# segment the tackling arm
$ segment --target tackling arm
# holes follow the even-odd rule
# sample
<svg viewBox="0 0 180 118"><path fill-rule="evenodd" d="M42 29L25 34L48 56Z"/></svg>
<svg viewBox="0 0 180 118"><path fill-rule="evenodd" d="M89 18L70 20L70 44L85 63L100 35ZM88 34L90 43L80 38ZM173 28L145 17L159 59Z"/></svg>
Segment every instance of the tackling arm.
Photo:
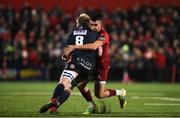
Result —
<svg viewBox="0 0 180 118"><path fill-rule="evenodd" d="M98 40L93 43L82 45L77 45L76 44L75 49L86 50L95 50L100 46L104 43L103 42Z"/></svg>
<svg viewBox="0 0 180 118"><path fill-rule="evenodd" d="M83 50L95 50L101 46L103 45L103 41L98 40L93 43L82 45L68 45L68 47L64 48L63 53L64 55L68 55L70 53L74 50L76 49Z"/></svg>

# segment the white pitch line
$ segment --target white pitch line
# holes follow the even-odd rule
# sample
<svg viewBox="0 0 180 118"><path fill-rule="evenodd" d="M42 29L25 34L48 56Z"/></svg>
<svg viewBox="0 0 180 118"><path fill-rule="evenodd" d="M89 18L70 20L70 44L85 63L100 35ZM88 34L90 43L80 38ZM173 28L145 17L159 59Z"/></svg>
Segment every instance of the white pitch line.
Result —
<svg viewBox="0 0 180 118"><path fill-rule="evenodd" d="M144 105L155 106L180 106L180 104L177 104L173 103L175 104L169 103L144 103Z"/></svg>
<svg viewBox="0 0 180 118"><path fill-rule="evenodd" d="M138 96L134 96L130 98L133 99L147 99L160 100L173 101L180 101L180 98L176 98L164 97L142 97Z"/></svg>
<svg viewBox="0 0 180 118"><path fill-rule="evenodd" d="M146 93L138 92L140 93L136 92L128 92L128 95L139 96L137 95L146 96L163 96L165 94L163 93L154 93L148 92L150 93Z"/></svg>

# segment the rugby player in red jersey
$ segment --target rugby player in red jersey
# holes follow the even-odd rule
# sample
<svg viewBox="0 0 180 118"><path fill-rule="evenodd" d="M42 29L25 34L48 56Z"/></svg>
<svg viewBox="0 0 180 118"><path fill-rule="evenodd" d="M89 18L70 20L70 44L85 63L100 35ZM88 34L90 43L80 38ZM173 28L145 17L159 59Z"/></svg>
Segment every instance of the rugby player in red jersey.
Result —
<svg viewBox="0 0 180 118"><path fill-rule="evenodd" d="M126 90L122 89L109 89L105 88L106 81L108 77L108 74L110 66L109 46L109 36L107 32L105 30L102 25L102 18L101 14L97 13L92 13L94 14L90 15L92 28L98 32L99 34L99 38L94 43L82 45L70 45L66 48L64 50L64 54L67 55L73 51L76 50L94 50L98 49L99 55L98 60L96 64L96 71L94 75L98 75L95 78L95 96L98 98L105 98L113 96L118 96L119 101L120 103L120 107L123 108L125 107L126 101ZM84 112L84 114L88 114L97 112L97 107L95 103L92 98L90 90L86 87L85 87L88 82L87 82L78 87L78 88L84 97L89 103L88 109Z"/></svg>

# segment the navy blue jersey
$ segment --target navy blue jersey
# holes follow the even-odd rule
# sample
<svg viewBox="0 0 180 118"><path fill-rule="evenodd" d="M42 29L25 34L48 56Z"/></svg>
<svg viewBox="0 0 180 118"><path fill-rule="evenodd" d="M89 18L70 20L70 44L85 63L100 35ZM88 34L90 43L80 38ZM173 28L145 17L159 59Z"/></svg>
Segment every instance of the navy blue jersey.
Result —
<svg viewBox="0 0 180 118"><path fill-rule="evenodd" d="M96 61L96 51L88 50L76 50L72 52L72 61L67 64L66 69L71 70L73 70L79 73L89 74L93 71ZM82 26L75 28L70 35L67 42L67 45L82 45L92 43L98 39L98 34L87 28L83 28Z"/></svg>
<svg viewBox="0 0 180 118"><path fill-rule="evenodd" d="M97 33L92 31L92 30L85 28L84 29L81 25L80 27L75 28L72 33L71 33L67 42L67 45L82 45L92 43L96 40L97 40L98 36L98 34ZM82 50L75 50L74 53L76 54L83 55L91 57L95 55L95 51L92 51L88 50L90 51Z"/></svg>

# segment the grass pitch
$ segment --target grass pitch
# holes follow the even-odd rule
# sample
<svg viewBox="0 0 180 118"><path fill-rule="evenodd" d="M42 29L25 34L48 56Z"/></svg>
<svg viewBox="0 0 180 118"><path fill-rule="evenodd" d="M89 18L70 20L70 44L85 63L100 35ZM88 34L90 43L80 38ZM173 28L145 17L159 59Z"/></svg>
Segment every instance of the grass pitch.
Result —
<svg viewBox="0 0 180 118"><path fill-rule="evenodd" d="M59 109L59 114L51 114L47 113L43 114L38 113L40 107L49 100L55 87L57 83L53 82L0 82L0 116L27 117L25 116L46 117L114 117L112 116L124 117L129 116L127 117L135 116L133 117L148 116L155 116L171 117L175 116L180 117L180 84L171 84L149 83L143 83L123 84L119 82L107 82L106 87L109 88L125 88L127 91L127 105L125 109L120 109L118 99L117 97L113 97L99 100L94 95L93 97L98 105L100 113L96 114L88 115L82 115L81 113L86 109L87 105L86 101L80 94L77 89L74 89L72 94L68 101L62 105ZM91 90L92 93L94 93L93 87L94 83L92 82L87 85ZM106 113L101 113L105 110L101 110L104 108L103 105L107 106Z"/></svg>

